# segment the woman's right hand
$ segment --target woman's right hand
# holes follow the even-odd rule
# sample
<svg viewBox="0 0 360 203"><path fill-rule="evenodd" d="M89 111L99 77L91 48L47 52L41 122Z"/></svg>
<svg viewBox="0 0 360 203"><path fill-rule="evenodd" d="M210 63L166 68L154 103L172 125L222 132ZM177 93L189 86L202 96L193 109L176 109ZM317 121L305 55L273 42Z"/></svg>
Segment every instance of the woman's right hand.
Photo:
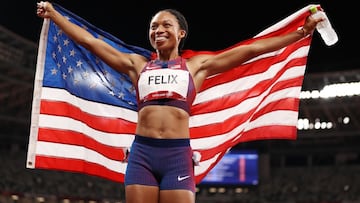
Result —
<svg viewBox="0 0 360 203"><path fill-rule="evenodd" d="M49 2L42 1L38 3L37 4L37 15L40 17L45 18L49 18L50 16L51 10L52 12L54 8L53 7Z"/></svg>

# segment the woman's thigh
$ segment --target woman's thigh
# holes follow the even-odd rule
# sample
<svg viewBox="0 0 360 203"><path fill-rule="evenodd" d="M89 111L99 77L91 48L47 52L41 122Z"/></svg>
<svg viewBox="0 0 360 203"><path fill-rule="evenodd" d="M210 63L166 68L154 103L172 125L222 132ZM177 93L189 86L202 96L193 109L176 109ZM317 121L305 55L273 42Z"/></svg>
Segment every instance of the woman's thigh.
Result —
<svg viewBox="0 0 360 203"><path fill-rule="evenodd" d="M192 191L188 190L161 190L160 192L159 203L195 203L195 195Z"/></svg>
<svg viewBox="0 0 360 203"><path fill-rule="evenodd" d="M159 188L155 186L137 185L129 185L125 187L125 197L126 203L159 203Z"/></svg>

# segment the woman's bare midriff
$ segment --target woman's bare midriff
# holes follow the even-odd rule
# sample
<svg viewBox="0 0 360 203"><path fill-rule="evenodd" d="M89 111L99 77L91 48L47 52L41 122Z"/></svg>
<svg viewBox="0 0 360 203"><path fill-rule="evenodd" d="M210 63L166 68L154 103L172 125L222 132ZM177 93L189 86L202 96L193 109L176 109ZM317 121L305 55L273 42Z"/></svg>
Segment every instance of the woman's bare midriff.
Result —
<svg viewBox="0 0 360 203"><path fill-rule="evenodd" d="M147 106L141 109L138 114L138 120L136 132L137 135L161 139L170 139L189 138L189 117L188 113L181 109L176 107L168 106L164 106L150 105L152 106Z"/></svg>

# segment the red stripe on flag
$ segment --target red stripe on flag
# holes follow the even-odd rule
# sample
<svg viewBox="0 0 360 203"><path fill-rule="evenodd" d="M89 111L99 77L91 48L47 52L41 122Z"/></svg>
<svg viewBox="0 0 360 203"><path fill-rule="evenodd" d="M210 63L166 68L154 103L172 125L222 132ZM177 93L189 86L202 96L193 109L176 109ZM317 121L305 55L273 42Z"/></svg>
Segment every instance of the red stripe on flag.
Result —
<svg viewBox="0 0 360 203"><path fill-rule="evenodd" d="M65 102L52 101L46 100L41 100L41 106L40 113L43 114L61 116L71 118L80 121L90 127L94 129L99 130L104 132L113 133L132 134L135 132L136 124L127 120L119 118L111 118L104 116L96 115L92 115L83 111L79 108L69 103ZM97 104L100 105L102 104Z"/></svg>
<svg viewBox="0 0 360 203"><path fill-rule="evenodd" d="M232 130L236 127L244 123L247 119L253 120L267 113L272 112L278 110L287 110L296 112L298 107L294 103L294 102L298 104L299 100L294 98L288 98L284 99L272 102L262 108L262 109L255 113L256 107L249 109L249 111L243 114L238 114L227 119L220 123L214 123L207 125L195 127L191 127L190 130L191 138L195 139L196 138L204 138L213 136L226 133ZM275 134L274 137L278 137ZM255 138L257 137L259 136L255 136Z"/></svg>
<svg viewBox="0 0 360 203"><path fill-rule="evenodd" d="M245 142L257 140L281 139L294 140L296 139L297 130L296 126L272 125L268 125L270 126L264 126L252 129L243 134L239 139L238 142Z"/></svg>
<svg viewBox="0 0 360 203"><path fill-rule="evenodd" d="M42 141L54 143L68 144L70 145L81 146L92 150L97 152L110 159L114 160L123 161L125 156L124 153L124 148L113 146L106 145L96 141L91 136L83 134L78 132L55 129L51 129L39 128L38 137L38 141Z"/></svg>
<svg viewBox="0 0 360 203"><path fill-rule="evenodd" d="M87 162L83 160L75 159L69 159L57 157L49 157L38 155L36 157L35 168L44 169L62 170L63 171L78 172L96 176L119 182L123 182L124 180L124 174L110 170L103 166L98 164Z"/></svg>

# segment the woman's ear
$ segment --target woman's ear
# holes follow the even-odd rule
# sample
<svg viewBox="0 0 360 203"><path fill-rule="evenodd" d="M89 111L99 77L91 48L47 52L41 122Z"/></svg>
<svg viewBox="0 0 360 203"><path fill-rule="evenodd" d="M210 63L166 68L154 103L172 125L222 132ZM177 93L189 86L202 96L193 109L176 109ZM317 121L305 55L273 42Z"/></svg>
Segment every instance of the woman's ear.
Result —
<svg viewBox="0 0 360 203"><path fill-rule="evenodd" d="M186 33L187 34L185 30L180 30L180 37L181 39L186 37Z"/></svg>

